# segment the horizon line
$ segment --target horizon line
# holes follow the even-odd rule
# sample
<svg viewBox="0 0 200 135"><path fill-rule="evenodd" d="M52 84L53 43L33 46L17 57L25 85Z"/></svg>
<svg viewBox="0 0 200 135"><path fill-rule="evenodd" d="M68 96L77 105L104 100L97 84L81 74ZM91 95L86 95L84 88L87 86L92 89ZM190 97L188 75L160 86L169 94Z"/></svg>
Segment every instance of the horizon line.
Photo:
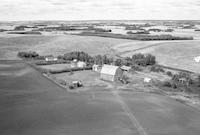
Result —
<svg viewBox="0 0 200 135"><path fill-rule="evenodd" d="M133 19L135 20L131 19L130 20L128 19L109 19L111 20L105 19L105 20L103 19L95 20L90 19L86 20L88 19L78 20L52 20L54 19L50 20L41 20L37 19L39 20L11 20L13 21L9 20L8 21L4 20L0 20L0 22L35 22L39 21L43 22L50 21L55 21L59 22L60 21L71 22L75 21L73 22L86 21L84 22L89 21L200 21L200 19Z"/></svg>

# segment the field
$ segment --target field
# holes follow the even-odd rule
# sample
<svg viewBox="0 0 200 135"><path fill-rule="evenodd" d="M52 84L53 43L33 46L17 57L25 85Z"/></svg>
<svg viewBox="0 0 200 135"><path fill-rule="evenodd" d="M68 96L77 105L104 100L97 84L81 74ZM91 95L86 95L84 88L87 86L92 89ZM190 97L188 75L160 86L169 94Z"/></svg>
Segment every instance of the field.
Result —
<svg viewBox="0 0 200 135"><path fill-rule="evenodd" d="M193 41L178 41L158 43L154 45L146 46L144 48L138 49L133 48L133 50L132 51L128 51L124 53L122 53L122 56L130 56L135 53L150 53L156 56L157 60L157 61L159 64L171 67L183 69L188 70L194 72L200 73L200 64L195 62L194 59L194 57L200 56L200 42L199 40L195 40Z"/></svg>
<svg viewBox="0 0 200 135"><path fill-rule="evenodd" d="M41 74L24 63L11 61L0 61L0 111L0 135L11 135L15 134L26 135L56 135L54 134L63 135L120 135L159 135L163 134L168 135L199 135L200 129L200 112L165 96L145 93L131 92L133 93L127 92L120 93L115 89L111 89L104 91L103 88L94 87L88 91L84 91L77 93L71 93L67 91L41 75Z"/></svg>
<svg viewBox="0 0 200 135"><path fill-rule="evenodd" d="M48 65L38 66L41 68L54 71L57 70L63 70L69 68L71 68L71 65L69 64L54 64L52 65Z"/></svg>
<svg viewBox="0 0 200 135"><path fill-rule="evenodd" d="M58 55L62 55L65 53L73 51L83 51L87 52L92 55L99 54L110 54L110 55L115 52L111 48L111 46L122 43L129 42L129 40L117 39L108 38L96 37L85 37L69 35L36 35L34 36L10 36L0 37L0 59L17 59L17 53L20 51L35 51L42 55L49 55L51 54L56 56Z"/></svg>
<svg viewBox="0 0 200 135"><path fill-rule="evenodd" d="M151 53L156 56L158 63L159 64L163 65L182 69L192 71L199 73L200 65L193 60L195 57L200 55L200 40L182 41L136 41L130 40L109 38L99 37L93 37L95 36L90 37L70 35L41 35L39 36L16 36L0 37L0 59L18 59L16 55L20 51L35 51L42 55L47 55L52 54L56 56L58 55L62 55L67 52L76 51L84 51L92 55L103 54L107 54L112 56L116 54L123 56L131 56L135 53L143 52L144 53Z"/></svg>

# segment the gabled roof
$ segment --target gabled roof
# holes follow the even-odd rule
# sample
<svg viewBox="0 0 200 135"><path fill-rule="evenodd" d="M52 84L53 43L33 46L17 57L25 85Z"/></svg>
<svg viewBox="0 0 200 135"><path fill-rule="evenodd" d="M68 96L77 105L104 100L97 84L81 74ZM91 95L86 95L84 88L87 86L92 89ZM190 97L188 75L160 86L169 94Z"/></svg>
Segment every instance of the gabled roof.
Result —
<svg viewBox="0 0 200 135"><path fill-rule="evenodd" d="M127 71L131 69L131 67L123 65L121 68L121 69L126 70L127 70Z"/></svg>
<svg viewBox="0 0 200 135"><path fill-rule="evenodd" d="M77 64L86 64L86 63L82 61L78 61Z"/></svg>
<svg viewBox="0 0 200 135"><path fill-rule="evenodd" d="M101 72L102 74L115 75L116 72L119 67L117 66L108 65L104 64L101 70Z"/></svg>

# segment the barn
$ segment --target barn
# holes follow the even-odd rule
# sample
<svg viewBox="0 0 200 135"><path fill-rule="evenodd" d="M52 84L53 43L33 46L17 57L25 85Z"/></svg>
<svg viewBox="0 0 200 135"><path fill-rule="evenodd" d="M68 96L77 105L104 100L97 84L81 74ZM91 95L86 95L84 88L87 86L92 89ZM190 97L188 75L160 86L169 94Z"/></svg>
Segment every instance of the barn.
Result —
<svg viewBox="0 0 200 135"><path fill-rule="evenodd" d="M100 77L102 80L111 81L116 81L122 78L123 74L123 72L118 66L108 65L104 64L102 68L100 73Z"/></svg>

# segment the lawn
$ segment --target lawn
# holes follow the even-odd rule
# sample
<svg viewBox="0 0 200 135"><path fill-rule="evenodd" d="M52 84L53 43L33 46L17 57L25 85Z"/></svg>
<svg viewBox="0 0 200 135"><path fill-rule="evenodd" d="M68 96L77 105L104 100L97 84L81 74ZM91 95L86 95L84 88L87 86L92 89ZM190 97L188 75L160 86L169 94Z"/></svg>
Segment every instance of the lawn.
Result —
<svg viewBox="0 0 200 135"><path fill-rule="evenodd" d="M82 82L84 86L88 87L95 86L107 86L105 82L100 80L100 73L95 72L90 70L87 70L83 71L78 71L70 73L71 72L66 73L54 74L50 76L55 77L58 79L61 79L66 81L66 82L70 84L72 81L76 81L78 80Z"/></svg>
<svg viewBox="0 0 200 135"><path fill-rule="evenodd" d="M41 68L54 71L67 69L72 67L71 66L70 64L53 64L51 65L46 65L38 66Z"/></svg>

